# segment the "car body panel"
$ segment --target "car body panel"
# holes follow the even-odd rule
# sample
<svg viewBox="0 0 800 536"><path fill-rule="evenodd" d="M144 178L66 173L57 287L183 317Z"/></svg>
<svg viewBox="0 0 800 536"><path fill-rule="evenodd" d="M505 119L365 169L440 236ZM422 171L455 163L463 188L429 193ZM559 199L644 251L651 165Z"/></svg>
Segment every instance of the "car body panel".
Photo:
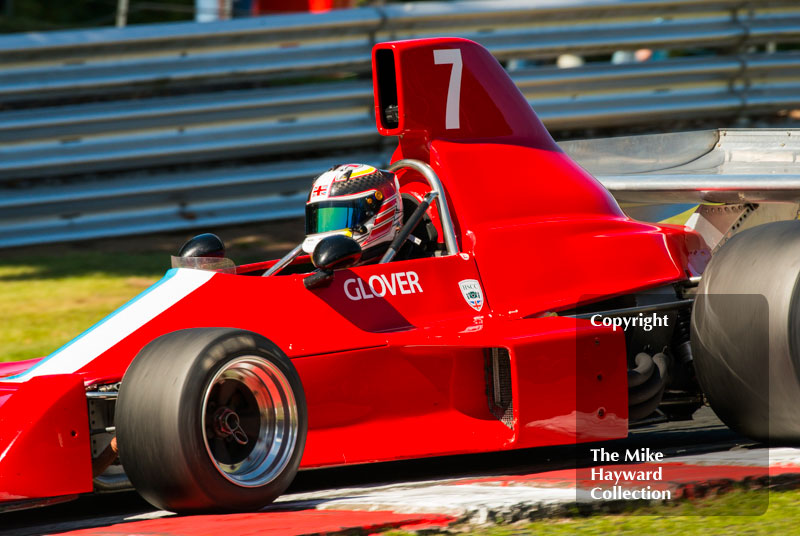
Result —
<svg viewBox="0 0 800 536"><path fill-rule="evenodd" d="M0 384L0 502L92 492L92 479L89 422L84 384L79 376L71 374L39 376L20 384Z"/></svg>
<svg viewBox="0 0 800 536"><path fill-rule="evenodd" d="M402 459L447 454L460 454L618 438L627 435L627 371L624 359L624 338L621 333L570 318L546 317L516 321L488 318L469 323L455 321L389 334L389 346L334 355L302 357L294 361L306 389L309 414L308 440L301 468ZM514 413L513 426L508 427L489 411L486 392L485 348L509 349Z"/></svg>
<svg viewBox="0 0 800 536"><path fill-rule="evenodd" d="M34 358L21 361L0 363L0 378L12 376L20 374L24 372L42 360L44 358Z"/></svg>

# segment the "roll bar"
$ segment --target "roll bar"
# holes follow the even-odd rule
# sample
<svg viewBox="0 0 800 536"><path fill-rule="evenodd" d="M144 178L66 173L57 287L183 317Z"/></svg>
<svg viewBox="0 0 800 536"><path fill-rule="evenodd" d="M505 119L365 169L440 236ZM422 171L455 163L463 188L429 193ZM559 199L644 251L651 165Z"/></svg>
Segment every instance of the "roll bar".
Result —
<svg viewBox="0 0 800 536"><path fill-rule="evenodd" d="M438 177L431 167L427 163L413 159L404 159L396 162L387 168L388 170L394 172L405 168L414 170L420 173L428 182L432 190L438 194L435 199L439 213L446 249L448 255L453 255L458 253L458 247L453 225L448 206L446 201L442 184Z"/></svg>

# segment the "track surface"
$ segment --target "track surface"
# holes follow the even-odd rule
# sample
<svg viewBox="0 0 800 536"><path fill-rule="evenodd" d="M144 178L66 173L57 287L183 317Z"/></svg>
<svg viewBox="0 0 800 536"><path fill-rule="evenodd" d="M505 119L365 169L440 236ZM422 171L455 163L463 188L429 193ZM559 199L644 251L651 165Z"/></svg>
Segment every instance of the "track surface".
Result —
<svg viewBox="0 0 800 536"><path fill-rule="evenodd" d="M302 493L355 486L376 485L459 477L488 477L550 471L574 467L577 453L574 447L550 447L499 453L438 458L301 472L287 493ZM145 519L167 515L154 509L132 491L103 496L88 496L68 503L25 511L0 514L0 534L11 536L35 535L110 525L136 519ZM716 452L755 445L753 441L737 435L722 424L708 408L701 408L690 421L653 425L633 431L627 439L603 444L610 449L657 448L667 456Z"/></svg>

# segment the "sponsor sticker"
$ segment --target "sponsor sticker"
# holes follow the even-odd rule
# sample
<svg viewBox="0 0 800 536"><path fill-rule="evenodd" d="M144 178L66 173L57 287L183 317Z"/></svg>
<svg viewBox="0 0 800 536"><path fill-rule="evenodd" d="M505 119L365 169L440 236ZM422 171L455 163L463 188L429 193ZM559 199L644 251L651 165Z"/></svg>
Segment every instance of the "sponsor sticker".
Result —
<svg viewBox="0 0 800 536"><path fill-rule="evenodd" d="M474 279L467 279L459 282L459 287L464 298L471 307L477 311L481 311L484 304L483 292L479 282Z"/></svg>

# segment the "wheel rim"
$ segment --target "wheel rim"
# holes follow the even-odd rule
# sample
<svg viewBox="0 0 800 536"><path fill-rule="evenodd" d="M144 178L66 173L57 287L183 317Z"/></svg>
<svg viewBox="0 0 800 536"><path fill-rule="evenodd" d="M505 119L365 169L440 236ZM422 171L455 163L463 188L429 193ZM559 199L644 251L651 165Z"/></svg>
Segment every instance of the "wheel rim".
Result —
<svg viewBox="0 0 800 536"><path fill-rule="evenodd" d="M298 410L293 391L286 376L271 361L255 356L242 356L228 362L217 372L207 386L202 405L203 438L208 455L221 475L234 484L244 487L262 486L277 477L287 465L293 453L298 434Z"/></svg>

